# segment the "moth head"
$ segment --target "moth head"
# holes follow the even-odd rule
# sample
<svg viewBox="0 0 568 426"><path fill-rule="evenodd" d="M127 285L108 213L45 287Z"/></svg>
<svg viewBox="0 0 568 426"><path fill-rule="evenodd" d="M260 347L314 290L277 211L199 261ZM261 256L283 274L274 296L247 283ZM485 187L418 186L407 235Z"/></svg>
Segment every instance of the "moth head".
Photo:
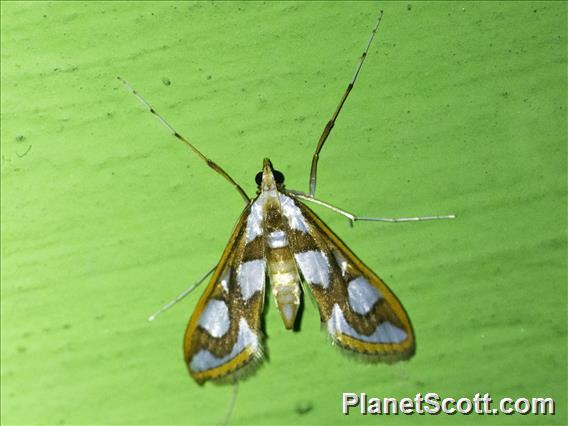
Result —
<svg viewBox="0 0 568 426"><path fill-rule="evenodd" d="M283 187L284 181L284 175L279 171L274 169L271 162L268 158L265 158L263 162L263 167L262 171L258 172L255 177L255 181L258 186L260 190L269 190Z"/></svg>

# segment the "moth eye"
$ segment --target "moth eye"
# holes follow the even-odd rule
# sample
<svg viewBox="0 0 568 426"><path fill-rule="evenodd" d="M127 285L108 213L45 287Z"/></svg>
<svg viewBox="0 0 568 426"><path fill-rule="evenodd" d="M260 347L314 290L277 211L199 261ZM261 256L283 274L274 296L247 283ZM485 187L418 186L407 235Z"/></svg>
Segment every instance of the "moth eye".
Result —
<svg viewBox="0 0 568 426"><path fill-rule="evenodd" d="M262 181L263 172L261 171L262 172L258 172L255 177L255 181L258 186L260 186Z"/></svg>
<svg viewBox="0 0 568 426"><path fill-rule="evenodd" d="M274 170L273 173L274 178L276 183L278 184L282 184L283 183L285 178L284 177L283 173L279 172L281 171Z"/></svg>

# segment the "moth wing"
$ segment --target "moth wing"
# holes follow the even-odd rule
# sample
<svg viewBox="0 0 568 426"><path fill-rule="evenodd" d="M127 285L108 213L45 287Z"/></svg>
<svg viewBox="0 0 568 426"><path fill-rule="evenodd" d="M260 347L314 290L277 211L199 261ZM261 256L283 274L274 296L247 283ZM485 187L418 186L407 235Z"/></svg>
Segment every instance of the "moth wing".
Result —
<svg viewBox="0 0 568 426"><path fill-rule="evenodd" d="M295 256L296 262L318 305L322 322L335 343L342 348L365 356L371 360L392 362L409 358L415 353L415 337L410 320L402 304L381 278L366 266L316 214L298 199L290 196L298 209L291 208L284 212L290 223L298 223L303 221L303 225L290 230L290 244Z"/></svg>
<svg viewBox="0 0 568 426"><path fill-rule="evenodd" d="M259 205L253 202L244 210L235 227L231 237L215 270L189 321L184 338L184 358L190 374L200 385L208 380L223 382L247 372L261 360L263 355L262 346L261 316L264 299L266 268L263 250L262 235L258 227Z"/></svg>

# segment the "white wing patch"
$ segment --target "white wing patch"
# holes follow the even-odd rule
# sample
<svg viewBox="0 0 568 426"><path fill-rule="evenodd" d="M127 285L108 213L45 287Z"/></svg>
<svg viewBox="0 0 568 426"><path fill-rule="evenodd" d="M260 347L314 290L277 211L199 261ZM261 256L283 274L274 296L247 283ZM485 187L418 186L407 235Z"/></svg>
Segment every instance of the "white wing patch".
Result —
<svg viewBox="0 0 568 426"><path fill-rule="evenodd" d="M220 283L226 293L228 293L229 289L229 283L231 272L231 267L227 266L224 271L222 277L220 281Z"/></svg>
<svg viewBox="0 0 568 426"><path fill-rule="evenodd" d="M261 194L258 198L252 205L249 214L247 218L246 231L246 242L249 243L259 236L263 233L262 227L263 217L263 212L264 196Z"/></svg>
<svg viewBox="0 0 568 426"><path fill-rule="evenodd" d="M250 349L258 358L260 355L260 349L257 335L251 330L247 322L244 318L241 318L239 322L239 330L237 340L230 353L221 358L214 356L210 351L202 349L192 358L189 367L192 371L197 372L205 371L222 365L234 358L246 349Z"/></svg>
<svg viewBox="0 0 568 426"><path fill-rule="evenodd" d="M347 322L338 304L334 304L331 316L327 323L328 331L332 337L338 337L342 334L352 337L365 342L376 343L402 343L407 337L407 333L403 330L393 325L389 322L385 321L378 326L372 334L368 335L363 335L354 330Z"/></svg>
<svg viewBox="0 0 568 426"><path fill-rule="evenodd" d="M237 268L237 282L240 288L241 294L246 302L256 292L263 290L265 283L265 269L266 263L264 259L257 259L259 260L254 260L243 263Z"/></svg>
<svg viewBox="0 0 568 426"><path fill-rule="evenodd" d="M344 276L347 270L348 266L347 260L344 257L339 251L334 249L333 254L337 262L337 263L340 267L342 273Z"/></svg>
<svg viewBox="0 0 568 426"><path fill-rule="evenodd" d="M226 334L229 328L230 323L228 307L224 301L216 299L211 299L208 303L200 316L198 324L208 332L212 337L219 338Z"/></svg>
<svg viewBox="0 0 568 426"><path fill-rule="evenodd" d="M318 250L304 251L306 252L295 253L295 257L297 264L303 275L306 281L310 284L320 285L324 288L329 288L329 263L324 253Z"/></svg>
<svg viewBox="0 0 568 426"><path fill-rule="evenodd" d="M297 206L291 198L279 192L279 198L281 206L282 211L284 215L287 219L290 227L292 229L298 230L302 232L307 233L309 228L307 223L301 212L300 208Z"/></svg>
<svg viewBox="0 0 568 426"><path fill-rule="evenodd" d="M364 277L361 276L354 279L348 283L348 293L349 305L354 312L364 315L368 313L379 299L383 297L377 288L371 285Z"/></svg>

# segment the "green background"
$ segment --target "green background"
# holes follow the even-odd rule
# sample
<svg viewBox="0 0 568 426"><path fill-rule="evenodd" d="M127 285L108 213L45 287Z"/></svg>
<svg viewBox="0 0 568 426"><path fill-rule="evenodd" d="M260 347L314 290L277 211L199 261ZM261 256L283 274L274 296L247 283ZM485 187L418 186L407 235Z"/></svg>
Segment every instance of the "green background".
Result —
<svg viewBox="0 0 568 426"><path fill-rule="evenodd" d="M358 223L352 230L345 219L315 206L321 216L363 260L389 283L408 309L417 333L418 353L409 363L368 365L339 354L321 333L316 308L307 302L300 333L286 332L272 301L266 312L269 361L241 386L231 423L310 424L566 424L566 255L566 2L408 3L104 3L2 3L2 9L2 424L197 424L222 422L232 391L230 387L198 386L188 377L181 355L182 334L203 287L152 324L145 318L215 264L244 205L238 194L163 128L116 79L117 74L127 78L177 128L254 195L254 177L266 155L286 174L288 187L305 191L313 147L345 88L381 7L386 14L359 79L321 156L318 197L362 215L398 216L457 213L458 220L410 224ZM374 416L341 415L341 392L362 392L381 397L412 397L419 391L457 398L488 392L494 397L555 397L556 416Z"/></svg>

